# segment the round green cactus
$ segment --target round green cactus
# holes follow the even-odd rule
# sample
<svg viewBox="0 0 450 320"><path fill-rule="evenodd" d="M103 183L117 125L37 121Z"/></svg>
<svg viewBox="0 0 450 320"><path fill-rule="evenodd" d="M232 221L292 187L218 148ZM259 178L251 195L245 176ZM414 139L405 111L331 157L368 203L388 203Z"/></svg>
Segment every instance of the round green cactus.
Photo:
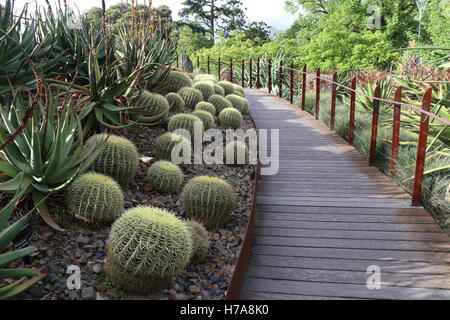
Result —
<svg viewBox="0 0 450 320"><path fill-rule="evenodd" d="M238 110L243 114L245 110L246 106L246 105L243 98L237 95L233 94L229 95L227 95L226 98L227 99L232 103L233 107L234 108Z"/></svg>
<svg viewBox="0 0 450 320"><path fill-rule="evenodd" d="M219 81L218 84L219 85L224 89L225 95L225 96L233 93L235 89L234 86L234 84L228 81Z"/></svg>
<svg viewBox="0 0 450 320"><path fill-rule="evenodd" d="M225 97L215 94L216 95L212 95L208 100L208 102L213 104L215 106L216 114L218 115L223 109L228 108L232 108L233 106L230 101L228 101Z"/></svg>
<svg viewBox="0 0 450 320"><path fill-rule="evenodd" d="M201 110L198 110L192 113L193 115L198 117L203 123L203 127L205 131L208 130L213 127L215 122L214 119L214 118L209 112Z"/></svg>
<svg viewBox="0 0 450 320"><path fill-rule="evenodd" d="M202 223L208 229L214 230L223 225L226 221L229 215L233 210L237 202L237 198L232 186L224 180L216 177L200 176L189 181L183 190L182 202L187 217Z"/></svg>
<svg viewBox="0 0 450 320"><path fill-rule="evenodd" d="M102 147L102 149L92 164L92 169L96 172L104 174L113 178L122 186L126 188L135 177L139 164L139 155L137 149L131 141L125 138L113 135L98 134L91 137L87 142L88 145L108 138Z"/></svg>
<svg viewBox="0 0 450 320"><path fill-rule="evenodd" d="M70 186L68 190L66 199L69 211L77 218L89 223L101 224L114 222L119 217L123 208L124 204L123 194L118 184L111 178L102 174L92 172L88 172L77 177Z"/></svg>
<svg viewBox="0 0 450 320"><path fill-rule="evenodd" d="M242 115L237 109L233 108L226 108L220 112L219 117L218 115L219 122L224 128L228 128L237 129L242 125L243 119Z"/></svg>
<svg viewBox="0 0 450 320"><path fill-rule="evenodd" d="M193 262L199 261L207 256L208 250L210 246L209 233L202 224L196 221L192 220L186 220L186 225L191 234L193 242L193 254L191 260Z"/></svg>
<svg viewBox="0 0 450 320"><path fill-rule="evenodd" d="M197 89L193 88L186 87L179 90L178 93L184 101L185 102L185 106L193 110L198 103L202 101L203 101L203 95L201 91Z"/></svg>
<svg viewBox="0 0 450 320"><path fill-rule="evenodd" d="M244 94L243 94L238 91L234 91L233 94L241 97L244 98Z"/></svg>
<svg viewBox="0 0 450 320"><path fill-rule="evenodd" d="M232 141L227 144L224 149L224 162L226 165L233 166L241 166L249 163L249 153L248 148L246 144L240 141ZM227 155L232 159L228 162Z"/></svg>
<svg viewBox="0 0 450 320"><path fill-rule="evenodd" d="M187 75L181 72L177 71L170 71L170 72L162 85L162 92L166 93L173 92L178 92L181 88L186 87L190 87L192 86L192 82L191 78Z"/></svg>
<svg viewBox="0 0 450 320"><path fill-rule="evenodd" d="M140 108L131 112L132 113L139 114L141 118L152 118L152 121L157 121L166 118L170 109L168 101L162 95L154 93L147 91L143 91L135 104L135 107Z"/></svg>
<svg viewBox="0 0 450 320"><path fill-rule="evenodd" d="M245 98L243 98L242 97L244 106L242 112L244 114L248 114L249 112L250 106L249 101Z"/></svg>
<svg viewBox="0 0 450 320"><path fill-rule="evenodd" d="M237 84L233 84L234 90L234 92L238 92L244 96L244 91L243 87Z"/></svg>
<svg viewBox="0 0 450 320"><path fill-rule="evenodd" d="M170 92L172 93L168 93L165 97L169 104L170 108L169 110L170 112L179 113L183 111L185 106L185 103L181 96L176 93Z"/></svg>
<svg viewBox="0 0 450 320"><path fill-rule="evenodd" d="M197 74L193 80L194 83L198 82L207 81L215 83L217 82L216 77L212 75L208 74L199 74L198 76Z"/></svg>
<svg viewBox="0 0 450 320"><path fill-rule="evenodd" d="M175 146L182 143L182 147L180 148L180 152L178 156L181 158L183 157L183 150L188 150L190 156L192 150L191 143L184 137L170 132L162 135L156 141L156 154L159 159L163 160L172 161L172 152Z"/></svg>
<svg viewBox="0 0 450 320"><path fill-rule="evenodd" d="M216 114L216 110L215 106L211 103L202 101L197 104L195 108L195 111L199 111L200 110L209 112L212 116L215 116Z"/></svg>
<svg viewBox="0 0 450 320"><path fill-rule="evenodd" d="M109 245L105 270L112 284L130 293L147 294L158 290L168 285L172 279L183 271L191 259L193 252L192 236L186 224L169 211L153 207L139 207L128 210L112 226L108 241Z"/></svg>
<svg viewBox="0 0 450 320"><path fill-rule="evenodd" d="M200 125L201 131L200 133L203 134L203 123L200 118L192 114L178 114L171 117L168 124L168 131L172 132L178 129L184 129L186 130L190 133L192 140L194 136L195 124L197 121Z"/></svg>
<svg viewBox="0 0 450 320"><path fill-rule="evenodd" d="M219 85L218 84L214 84L214 88L215 94L217 94L221 96L225 96L225 92L223 88Z"/></svg>
<svg viewBox="0 0 450 320"><path fill-rule="evenodd" d="M202 82L198 82L194 83L193 88L197 89L201 91L203 96L203 100L207 101L211 95L212 96L214 93L215 95L214 86L211 82L204 81L200 81Z"/></svg>
<svg viewBox="0 0 450 320"><path fill-rule="evenodd" d="M147 173L147 177L152 185L153 189L160 191L163 193L171 193L176 192L180 188L183 181L183 173L179 167L171 162L162 160L156 162L148 169Z"/></svg>

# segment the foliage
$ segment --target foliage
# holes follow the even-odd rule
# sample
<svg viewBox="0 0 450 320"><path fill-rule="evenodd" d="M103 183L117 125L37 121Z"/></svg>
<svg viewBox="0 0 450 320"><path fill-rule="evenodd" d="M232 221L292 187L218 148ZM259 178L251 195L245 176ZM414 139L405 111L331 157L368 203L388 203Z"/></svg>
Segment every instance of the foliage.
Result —
<svg viewBox="0 0 450 320"><path fill-rule="evenodd" d="M183 153L184 150L188 150L190 156L191 152L191 144L189 140L182 136L174 133L169 133L162 134L156 141L156 154L159 159L171 161L172 159L172 153L174 148L178 145L180 146L180 151L178 155L182 158L184 154Z"/></svg>
<svg viewBox="0 0 450 320"><path fill-rule="evenodd" d="M183 173L179 167L171 162L162 160L156 162L148 169L147 173L147 177L150 182L153 189L160 191L164 193L173 193L177 191L181 186L183 179Z"/></svg>
<svg viewBox="0 0 450 320"><path fill-rule="evenodd" d="M243 120L242 114L237 109L233 108L225 108L219 113L218 117L220 125L226 128L238 129L242 124Z"/></svg>

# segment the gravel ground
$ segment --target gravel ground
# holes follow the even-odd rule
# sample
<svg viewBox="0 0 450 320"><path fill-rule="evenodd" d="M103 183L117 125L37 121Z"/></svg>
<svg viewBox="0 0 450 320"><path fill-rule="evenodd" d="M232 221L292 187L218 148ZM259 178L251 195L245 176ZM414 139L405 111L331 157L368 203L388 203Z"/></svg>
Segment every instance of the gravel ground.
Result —
<svg viewBox="0 0 450 320"><path fill-rule="evenodd" d="M229 167L222 165L209 166L201 165L185 165L183 169L185 176L183 187L191 178L202 175L217 176L227 180L233 185L240 200L238 205L225 226L210 234L211 245L207 258L195 265L189 265L184 272L173 281L171 287L149 296L131 296L112 286L104 271L109 226L100 228L85 225L73 219L67 211L64 202L64 194L56 195L49 201L50 210L56 217L59 223L65 228L67 232L56 232L42 222L38 216L35 217L31 245L36 247L38 251L22 260L16 261L10 267L34 267L49 275L27 292L15 297L19 299L63 299L67 300L86 299L161 299L165 300L178 299L194 299L198 300L224 299L245 234L248 218L250 214L254 180L253 175L255 167L251 165L240 167ZM181 203L181 192L170 195L163 195L151 189L146 178L146 172L154 157L154 145L156 138L166 131L161 127L151 127L132 131L123 131L122 134L134 142L139 151L141 161L138 173L128 190L124 191L125 199L125 209L141 205L151 205L171 210L178 216L183 217L183 209ZM66 283L69 276L66 268L71 265L79 266L81 271L81 289L69 290ZM250 116L244 116L243 129L254 128Z"/></svg>

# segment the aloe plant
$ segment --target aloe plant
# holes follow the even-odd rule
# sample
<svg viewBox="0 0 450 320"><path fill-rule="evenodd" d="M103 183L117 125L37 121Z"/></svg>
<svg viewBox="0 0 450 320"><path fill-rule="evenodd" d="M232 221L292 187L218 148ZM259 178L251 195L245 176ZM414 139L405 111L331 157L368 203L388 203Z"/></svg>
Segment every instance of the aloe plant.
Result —
<svg viewBox="0 0 450 320"><path fill-rule="evenodd" d="M40 102L29 122L24 124L20 120L28 110L21 96L17 94L7 106L0 105L0 144L9 139L16 129L23 126L23 131L8 145L1 150L0 159L0 168L1 176L0 191L14 193L23 188L24 195L30 196L36 205L48 194L61 191L71 183L77 174L88 169L101 149L94 145L87 148L83 143L83 130L80 122L76 115L67 105L60 105L58 100L59 96L48 95L48 105ZM41 203L37 209L43 219L52 227L58 230L62 230L51 216L45 203Z"/></svg>

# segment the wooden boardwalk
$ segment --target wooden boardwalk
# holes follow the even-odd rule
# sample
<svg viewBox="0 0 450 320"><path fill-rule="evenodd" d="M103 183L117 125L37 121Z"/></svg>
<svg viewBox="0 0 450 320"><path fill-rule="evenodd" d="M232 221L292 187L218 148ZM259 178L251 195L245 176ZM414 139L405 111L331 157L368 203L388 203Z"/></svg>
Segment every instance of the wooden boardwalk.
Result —
<svg viewBox="0 0 450 320"><path fill-rule="evenodd" d="M280 128L279 153L279 172L272 176L262 176L257 197L252 247L241 293L241 299L450 299L450 239L422 207L411 207L411 196L372 166L348 143L312 116L287 102L263 92L249 89L245 93L251 105L251 113L258 129ZM369 266L378 266L380 270L381 289L368 289L367 284Z"/></svg>

